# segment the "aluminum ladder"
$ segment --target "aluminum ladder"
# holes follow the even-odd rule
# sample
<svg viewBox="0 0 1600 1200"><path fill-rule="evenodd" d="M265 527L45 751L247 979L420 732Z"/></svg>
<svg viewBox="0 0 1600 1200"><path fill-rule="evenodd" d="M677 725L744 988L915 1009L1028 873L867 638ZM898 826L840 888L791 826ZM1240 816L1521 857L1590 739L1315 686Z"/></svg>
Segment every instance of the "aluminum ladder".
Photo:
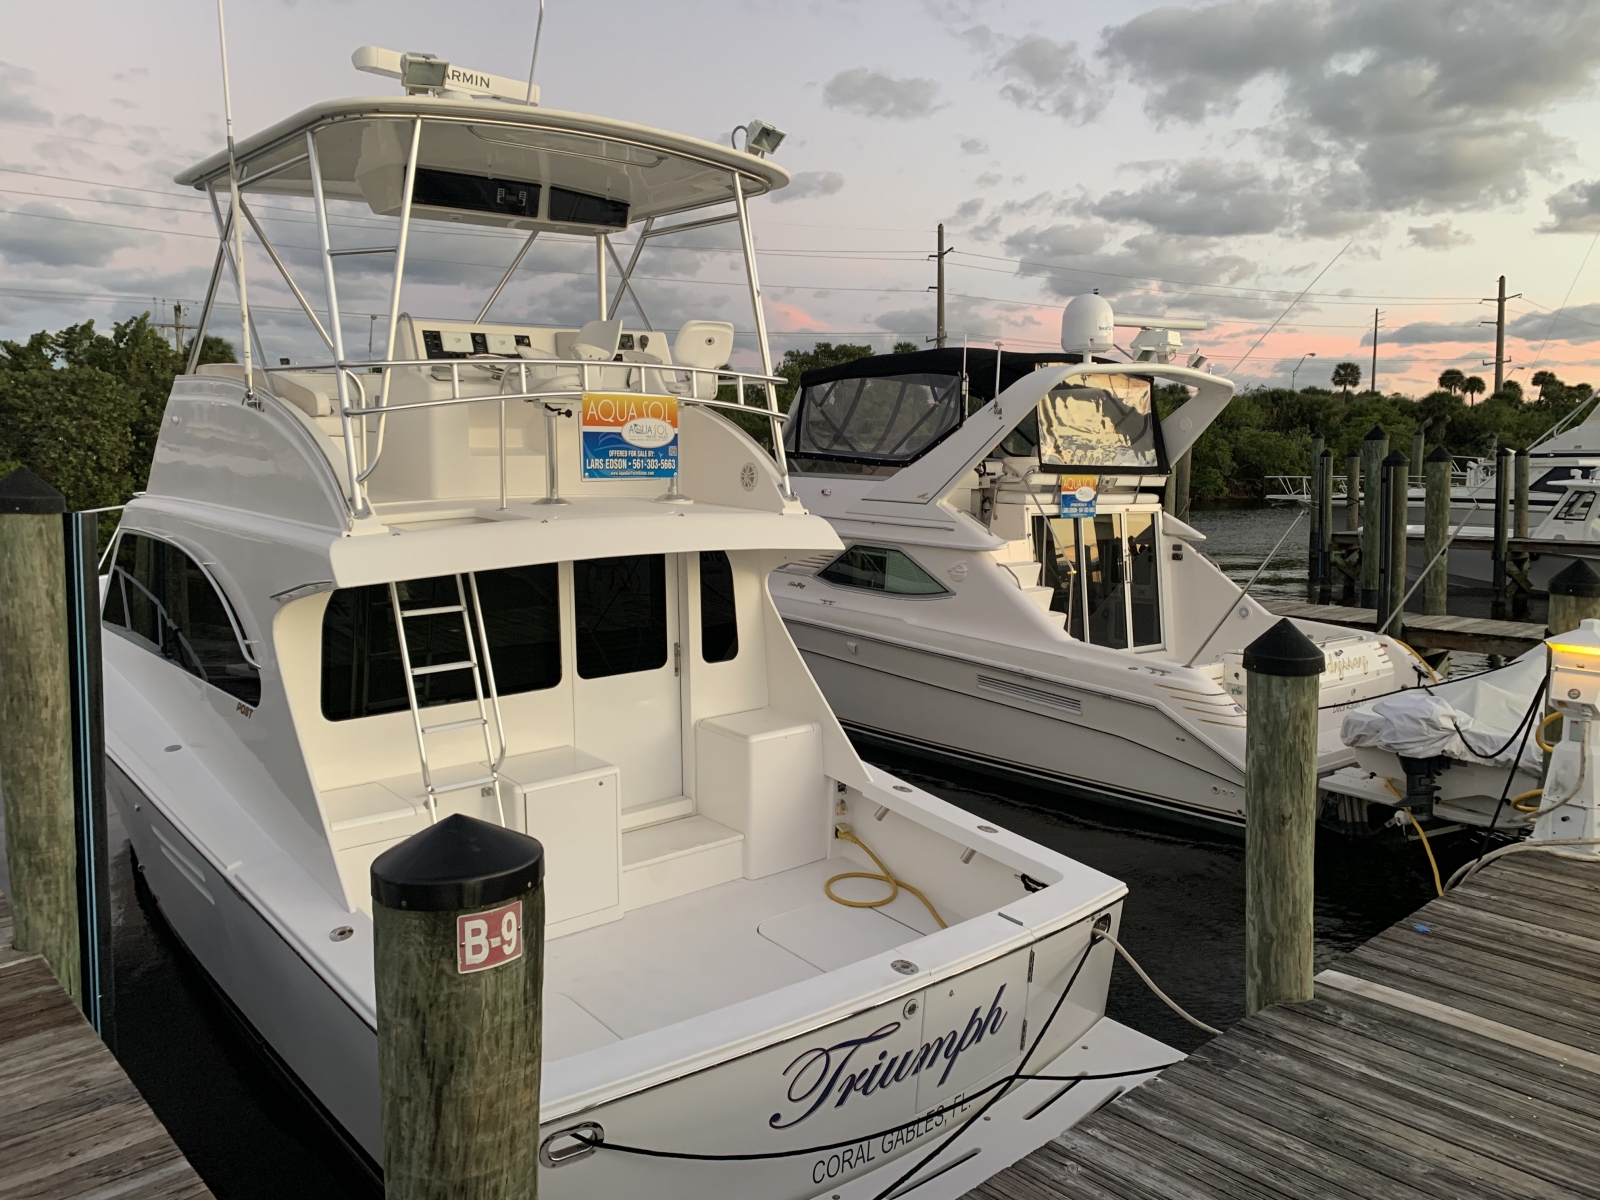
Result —
<svg viewBox="0 0 1600 1200"><path fill-rule="evenodd" d="M414 726L431 823L437 821L438 796L475 787L493 790L501 826L506 824L499 774L505 755L505 737L498 696L474 574L468 573L464 584L462 574L455 574L457 604L408 609L402 607L396 582L389 582L388 587L398 640L408 702ZM434 777L427 749L427 738L431 735L476 726L482 730L487 774L439 786ZM430 725L424 724L417 696L416 678L459 671L470 671L479 715ZM452 614L459 614L468 654L462 661L413 667L404 623L408 620ZM467 590L470 588L477 627L475 632L467 603ZM499 750L490 738L491 715ZM485 677L489 688L487 700L483 688ZM484 658L480 674L480 647Z"/></svg>

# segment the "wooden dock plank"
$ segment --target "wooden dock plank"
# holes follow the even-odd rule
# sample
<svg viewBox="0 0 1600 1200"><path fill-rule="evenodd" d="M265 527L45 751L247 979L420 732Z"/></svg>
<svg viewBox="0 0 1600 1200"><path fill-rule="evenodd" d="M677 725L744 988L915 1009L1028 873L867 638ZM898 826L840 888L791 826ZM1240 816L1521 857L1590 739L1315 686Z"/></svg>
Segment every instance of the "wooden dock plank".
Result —
<svg viewBox="0 0 1600 1200"><path fill-rule="evenodd" d="M1458 616L1435 616L1407 612L1402 616L1403 640L1417 650L1452 650L1509 656L1520 655L1546 638L1546 626L1531 623L1502 621ZM1262 598L1260 602L1274 615L1345 626L1370 632L1376 627L1377 614L1375 609L1304 603L1280 598Z"/></svg>
<svg viewBox="0 0 1600 1200"><path fill-rule="evenodd" d="M212 1196L123 1071L60 986L42 958L12 951L10 903L0 894L0 1196L10 1200L202 1200Z"/></svg>
<svg viewBox="0 0 1600 1200"><path fill-rule="evenodd" d="M1145 1200L1152 1195L1183 1200L1353 1200L1439 1200L1483 1196L1550 1200L1568 1196L1600 1200L1600 1040L1600 865L1532 853L1509 856L1337 962L1309 1003L1259 1012L1145 1085L1132 1090L972 1193L987 1200Z"/></svg>

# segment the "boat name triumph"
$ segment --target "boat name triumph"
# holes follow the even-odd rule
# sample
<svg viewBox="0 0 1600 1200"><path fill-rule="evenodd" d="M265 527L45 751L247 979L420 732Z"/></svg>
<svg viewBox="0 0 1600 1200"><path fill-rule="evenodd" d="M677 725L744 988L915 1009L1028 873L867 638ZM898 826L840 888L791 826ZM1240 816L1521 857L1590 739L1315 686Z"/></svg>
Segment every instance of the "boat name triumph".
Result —
<svg viewBox="0 0 1600 1200"><path fill-rule="evenodd" d="M920 1049L893 1056L881 1049L871 1067L844 1074L859 1049L889 1039L903 1027L900 1021L889 1022L869 1034L803 1052L784 1069L785 1076L795 1073L786 1094L791 1103L810 1106L787 1121L781 1111L773 1114L768 1123L774 1129L790 1129L811 1117L829 1097L837 1093L834 1108L842 1107L854 1091L865 1096L933 1068L942 1055L946 1063L938 1084L943 1085L963 1052L999 1030L1008 1012L999 1003L1006 988L1002 983L986 1015L979 1006L974 1008L964 1031L959 1034L953 1029L921 1045Z"/></svg>

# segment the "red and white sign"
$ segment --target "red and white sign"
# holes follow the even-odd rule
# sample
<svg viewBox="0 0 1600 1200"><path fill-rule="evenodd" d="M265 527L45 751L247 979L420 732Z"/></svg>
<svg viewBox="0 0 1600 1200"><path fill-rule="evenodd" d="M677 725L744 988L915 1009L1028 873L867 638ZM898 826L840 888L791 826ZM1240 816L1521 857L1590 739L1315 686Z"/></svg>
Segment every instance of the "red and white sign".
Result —
<svg viewBox="0 0 1600 1200"><path fill-rule="evenodd" d="M490 969L521 958L523 951L522 927L523 917L522 900L517 900L503 906L483 912L458 916L457 926L458 973L470 973Z"/></svg>

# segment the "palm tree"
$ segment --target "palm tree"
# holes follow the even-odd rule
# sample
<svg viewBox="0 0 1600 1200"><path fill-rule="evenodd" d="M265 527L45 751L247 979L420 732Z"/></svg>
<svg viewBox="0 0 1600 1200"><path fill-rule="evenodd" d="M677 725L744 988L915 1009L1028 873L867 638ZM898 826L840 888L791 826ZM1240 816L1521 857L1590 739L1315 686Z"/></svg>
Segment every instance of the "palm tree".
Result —
<svg viewBox="0 0 1600 1200"><path fill-rule="evenodd" d="M1543 400L1546 387L1552 385L1559 385L1560 381L1553 371L1542 370L1534 373L1531 379L1531 384L1539 389L1539 400Z"/></svg>
<svg viewBox="0 0 1600 1200"><path fill-rule="evenodd" d="M1348 397L1350 389L1359 386L1361 379L1361 369L1356 363L1346 361L1337 364L1333 370L1331 380L1333 385L1342 389Z"/></svg>
<svg viewBox="0 0 1600 1200"><path fill-rule="evenodd" d="M1460 391L1469 397L1474 397L1482 394L1487 390L1485 382L1480 376L1467 376L1460 385ZM1474 402L1469 399L1469 403Z"/></svg>
<svg viewBox="0 0 1600 1200"><path fill-rule="evenodd" d="M1460 390L1466 378L1463 372L1453 367L1442 372L1438 378L1438 386L1442 389L1454 394Z"/></svg>

